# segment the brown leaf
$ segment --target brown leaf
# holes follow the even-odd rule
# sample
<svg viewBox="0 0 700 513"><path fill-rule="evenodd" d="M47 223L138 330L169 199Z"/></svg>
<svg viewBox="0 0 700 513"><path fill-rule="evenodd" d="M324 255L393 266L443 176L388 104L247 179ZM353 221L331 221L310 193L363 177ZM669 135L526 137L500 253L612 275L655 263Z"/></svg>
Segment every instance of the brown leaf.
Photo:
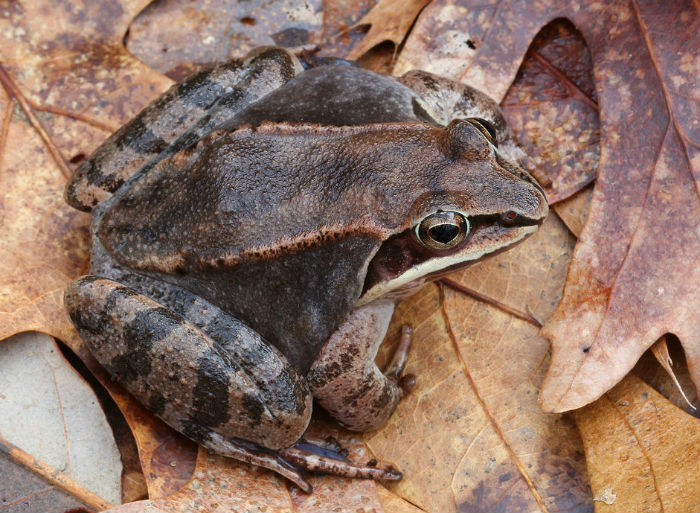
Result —
<svg viewBox="0 0 700 513"><path fill-rule="evenodd" d="M529 168L544 187L551 205L571 196L594 180L600 152L600 135L597 99L593 79L593 69L590 54L581 35L567 20L558 19L544 27L531 44L512 85L501 103L504 115L529 158Z"/></svg>
<svg viewBox="0 0 700 513"><path fill-rule="evenodd" d="M552 215L538 233L516 248L453 276L460 287L491 299L488 303L447 287L442 300L434 284L401 304L389 334L390 341L397 341L401 322L413 323L415 341L407 372L417 374L418 386L400 405L384 429L366 436L367 444L375 455L396 465L404 474L404 479L388 488L425 511L445 512L464 511L586 511L591 505L580 443L569 417L542 414L537 407L537 394L548 358L546 341L537 335L538 328L529 311L546 319L558 301L574 241L562 223ZM392 348L389 344L381 353L386 356Z"/></svg>
<svg viewBox="0 0 700 513"><path fill-rule="evenodd" d="M667 331L679 336L687 355L689 368L696 386L700 383L700 294L699 236L700 126L693 121L700 117L698 58L700 20L697 4L687 1L664 5L652 2L566 2L562 0L515 2L476 10L468 0L437 0L423 11L397 65L398 72L413 66L463 79L500 99L514 77L525 51L537 31L555 17L568 17L581 32L591 52L600 109L602 141L598 177L587 222L577 246L563 300L544 331L554 348L551 368L542 389L541 404L546 411L563 411L587 404L618 382L651 344ZM441 44L447 37L454 44Z"/></svg>
<svg viewBox="0 0 700 513"><path fill-rule="evenodd" d="M647 348L666 332L677 334L685 350L690 371L696 386L700 385L700 294L700 231L700 205L698 198L700 126L691 122L700 116L700 80L697 75L700 20L697 3L678 2L658 12L646 4L620 3L600 11L588 10L587 35L599 81L602 129L604 134L600 168L588 219L575 253L562 302L543 332L553 343L552 365L542 390L541 405L547 411L562 411L580 406L600 396L624 376ZM620 63L620 48L624 48L625 58ZM686 38L694 49L687 53ZM668 26L679 27L669 34Z"/></svg>
<svg viewBox="0 0 700 513"><path fill-rule="evenodd" d="M200 65L223 61L233 58L241 58L256 46L273 45L297 47L316 43L321 27L323 9L321 0L252 0L232 3L228 0L172 0L167 2L153 2L134 19L130 26L127 49L155 70L165 74L176 80L183 79Z"/></svg>
<svg viewBox="0 0 700 513"><path fill-rule="evenodd" d="M596 512L627 513L632 511L687 512L697 511L700 507L700 475L697 471L700 442L700 420L691 417L678 409L638 378L630 374L619 384L594 403L576 412L575 417L583 439L593 492L601 501L605 496L607 506L596 505Z"/></svg>
<svg viewBox="0 0 700 513"><path fill-rule="evenodd" d="M391 41L397 49L405 37L414 21L422 9L428 4L431 0L379 0L377 4L355 25L357 26L370 25L370 29L360 43L349 52L347 58L353 60L357 59L375 46L385 41Z"/></svg>

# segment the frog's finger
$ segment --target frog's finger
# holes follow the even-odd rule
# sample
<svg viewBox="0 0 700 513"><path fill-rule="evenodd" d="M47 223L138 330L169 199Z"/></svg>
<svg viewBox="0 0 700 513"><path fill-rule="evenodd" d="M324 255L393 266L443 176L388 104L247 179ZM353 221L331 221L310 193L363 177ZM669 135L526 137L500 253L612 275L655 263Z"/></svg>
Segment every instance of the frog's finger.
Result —
<svg viewBox="0 0 700 513"><path fill-rule="evenodd" d="M78 167L67 185L65 195L67 203L78 209L88 211L115 192L126 180L140 170L146 169L206 136L217 126L240 110L282 85L302 71L301 65L294 55L282 48L274 47L262 47L253 51L242 61L232 60L196 74L173 86L112 135L86 160Z"/></svg>
<svg viewBox="0 0 700 513"><path fill-rule="evenodd" d="M402 329L401 339L389 363L384 370L384 374L388 377L395 380L399 380L405 367L412 342L413 335L413 331L411 327L403 324Z"/></svg>

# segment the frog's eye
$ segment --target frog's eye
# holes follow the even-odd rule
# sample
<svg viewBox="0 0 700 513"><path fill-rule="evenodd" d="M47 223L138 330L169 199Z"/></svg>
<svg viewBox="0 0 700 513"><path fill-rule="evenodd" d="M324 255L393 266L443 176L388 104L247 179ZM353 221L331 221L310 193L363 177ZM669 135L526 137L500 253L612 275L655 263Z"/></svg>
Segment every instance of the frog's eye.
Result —
<svg viewBox="0 0 700 513"><path fill-rule="evenodd" d="M478 129L487 139L490 143L496 147L498 146L497 138L497 134L495 129L491 123L481 118L468 118L466 121L468 122Z"/></svg>
<svg viewBox="0 0 700 513"><path fill-rule="evenodd" d="M439 211L424 218L415 228L415 234L418 241L424 246L429 249L436 250L445 250L454 248L463 241L464 241L470 230L469 222L465 216L457 212L448 211L446 212Z"/></svg>

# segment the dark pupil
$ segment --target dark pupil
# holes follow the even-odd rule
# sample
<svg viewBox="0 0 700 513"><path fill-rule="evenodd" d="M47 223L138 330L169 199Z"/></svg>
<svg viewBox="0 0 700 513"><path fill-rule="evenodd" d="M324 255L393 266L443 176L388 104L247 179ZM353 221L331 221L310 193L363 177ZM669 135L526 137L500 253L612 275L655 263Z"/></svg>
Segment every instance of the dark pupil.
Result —
<svg viewBox="0 0 700 513"><path fill-rule="evenodd" d="M453 240L459 233L459 227L453 224L442 224L431 227L429 230L430 237L435 241L444 244L446 244Z"/></svg>

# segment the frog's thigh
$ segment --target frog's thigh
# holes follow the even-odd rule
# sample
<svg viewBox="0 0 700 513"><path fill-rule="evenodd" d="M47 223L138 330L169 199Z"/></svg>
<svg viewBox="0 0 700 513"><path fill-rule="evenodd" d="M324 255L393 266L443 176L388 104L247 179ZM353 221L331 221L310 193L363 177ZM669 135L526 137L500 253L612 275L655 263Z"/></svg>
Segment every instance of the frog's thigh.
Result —
<svg viewBox="0 0 700 513"><path fill-rule="evenodd" d="M256 332L229 316L217 325L216 337L227 336L229 340L219 342L183 318L151 299L113 281L86 275L72 283L65 292L65 303L74 324L93 354L112 376L140 401L167 423L196 441L216 451L227 452L226 439L243 439L270 449L279 449L290 446L300 438L308 424L311 412L311 397L304 379L289 365L284 356L264 341ZM241 348L233 354L223 349L226 344Z"/></svg>
<svg viewBox="0 0 700 513"><path fill-rule="evenodd" d="M352 311L349 317L338 329L324 346L309 372L307 378L314 397L331 415L347 428L356 431L363 431L380 427L391 415L403 395L401 388L393 381L385 376L375 364L374 359L384 337L393 313L394 305L390 302L375 302Z"/></svg>

